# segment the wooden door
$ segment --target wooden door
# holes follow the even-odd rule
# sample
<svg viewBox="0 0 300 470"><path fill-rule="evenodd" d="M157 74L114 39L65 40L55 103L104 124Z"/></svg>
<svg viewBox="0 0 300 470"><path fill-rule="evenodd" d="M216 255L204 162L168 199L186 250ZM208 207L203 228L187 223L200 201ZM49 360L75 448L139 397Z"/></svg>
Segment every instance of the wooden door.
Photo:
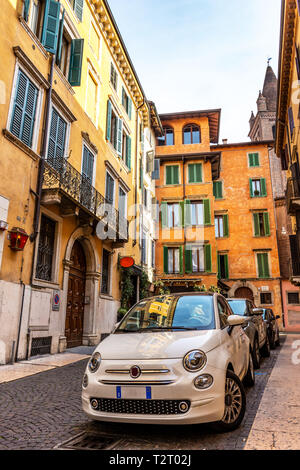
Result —
<svg viewBox="0 0 300 470"><path fill-rule="evenodd" d="M85 288L86 264L85 255L82 246L77 240L74 244L71 255L71 264L69 277L67 306L66 319L66 329L65 333L67 340L67 347L70 348L82 345L84 312Z"/></svg>
<svg viewBox="0 0 300 470"><path fill-rule="evenodd" d="M253 303L254 301L254 296L252 290L246 287L240 287L242 288L238 288L235 293L235 298L245 298L251 300Z"/></svg>

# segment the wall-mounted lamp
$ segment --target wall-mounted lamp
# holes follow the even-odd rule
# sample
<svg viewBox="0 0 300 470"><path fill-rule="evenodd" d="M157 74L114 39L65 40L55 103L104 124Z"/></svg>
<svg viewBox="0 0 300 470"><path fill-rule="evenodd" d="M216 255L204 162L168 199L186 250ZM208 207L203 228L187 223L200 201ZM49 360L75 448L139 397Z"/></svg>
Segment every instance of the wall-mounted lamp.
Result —
<svg viewBox="0 0 300 470"><path fill-rule="evenodd" d="M23 251L24 248L29 237L29 236L23 229L16 227L15 227L9 232L9 236L10 244L9 246L12 250L17 251Z"/></svg>

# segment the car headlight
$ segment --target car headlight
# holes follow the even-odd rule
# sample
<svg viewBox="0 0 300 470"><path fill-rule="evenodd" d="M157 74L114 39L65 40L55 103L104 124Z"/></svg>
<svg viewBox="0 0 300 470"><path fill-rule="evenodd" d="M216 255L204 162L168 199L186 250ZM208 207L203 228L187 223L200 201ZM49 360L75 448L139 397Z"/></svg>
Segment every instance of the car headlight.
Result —
<svg viewBox="0 0 300 470"><path fill-rule="evenodd" d="M100 353L97 352L93 354L88 364L88 368L90 372L94 373L98 370L101 363L101 357Z"/></svg>
<svg viewBox="0 0 300 470"><path fill-rule="evenodd" d="M205 366L207 359L206 354L203 352L199 350L195 350L193 351L192 351L187 354L186 355L183 360L183 365L186 370L190 372L195 372L200 370Z"/></svg>

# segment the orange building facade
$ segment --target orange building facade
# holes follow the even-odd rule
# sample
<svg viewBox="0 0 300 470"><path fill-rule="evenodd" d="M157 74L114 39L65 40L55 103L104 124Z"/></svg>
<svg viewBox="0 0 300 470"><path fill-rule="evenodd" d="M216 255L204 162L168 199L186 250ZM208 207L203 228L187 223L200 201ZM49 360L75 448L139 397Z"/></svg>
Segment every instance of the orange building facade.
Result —
<svg viewBox="0 0 300 470"><path fill-rule="evenodd" d="M184 291L193 291L217 287L228 297L247 297L253 299L257 306L272 308L276 314L282 315L279 266L275 216L270 167L270 152L273 147L273 141L252 142L218 145L219 133L220 110L204 111L159 115L166 135L157 142L156 157L160 162L160 173L156 183L156 195L160 208L160 218L158 238L156 246L156 271L159 287L173 292Z"/></svg>

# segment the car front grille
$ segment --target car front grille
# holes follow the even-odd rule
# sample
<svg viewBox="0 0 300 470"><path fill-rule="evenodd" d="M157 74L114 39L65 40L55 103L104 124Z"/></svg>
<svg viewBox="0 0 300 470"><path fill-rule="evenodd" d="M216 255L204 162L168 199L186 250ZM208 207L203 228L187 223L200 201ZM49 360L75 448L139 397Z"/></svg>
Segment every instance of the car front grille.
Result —
<svg viewBox="0 0 300 470"><path fill-rule="evenodd" d="M91 399L91 402L97 400L99 406L93 410L108 413L131 414L152 415L169 415L184 414L188 412L190 408L190 402L187 400L142 400L124 399ZM181 412L180 406L183 402L187 405L185 410Z"/></svg>

